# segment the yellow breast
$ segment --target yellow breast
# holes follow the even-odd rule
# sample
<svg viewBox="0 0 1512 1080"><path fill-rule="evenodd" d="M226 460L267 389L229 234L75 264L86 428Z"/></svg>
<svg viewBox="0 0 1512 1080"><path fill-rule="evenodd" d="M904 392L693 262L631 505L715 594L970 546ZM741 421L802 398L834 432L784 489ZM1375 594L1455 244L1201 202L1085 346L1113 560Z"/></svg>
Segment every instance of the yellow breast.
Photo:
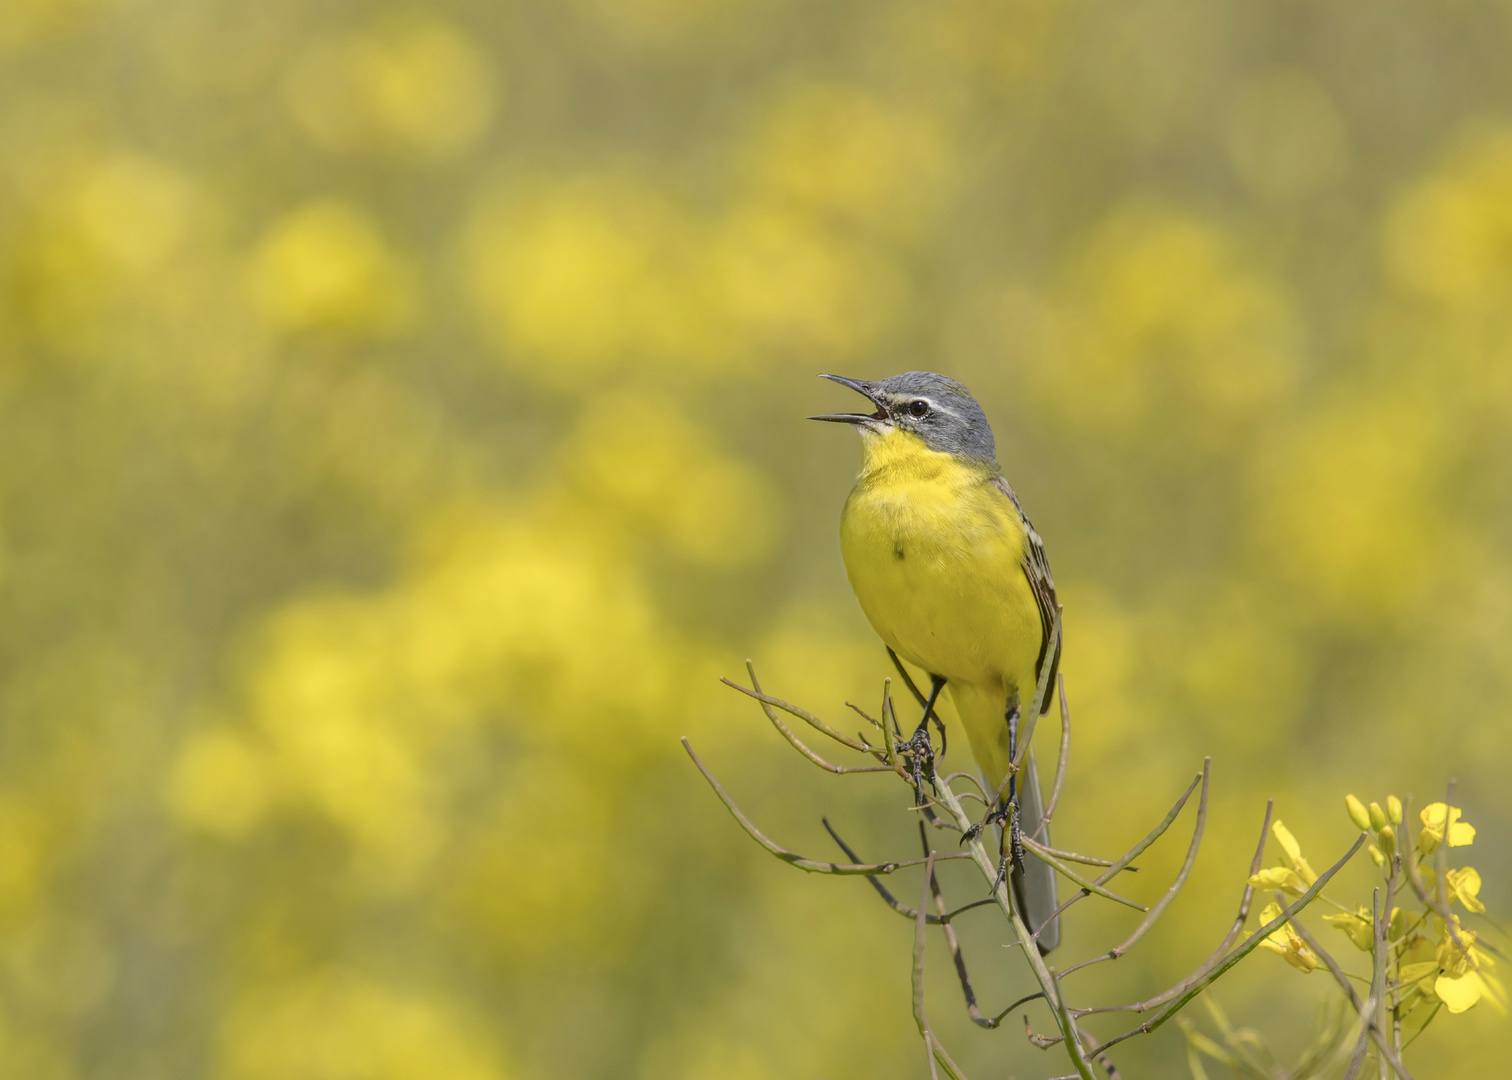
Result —
<svg viewBox="0 0 1512 1080"><path fill-rule="evenodd" d="M863 431L863 467L841 518L841 546L849 579L865 614L882 639L908 661L955 682L1010 691L1032 681L1042 633L1037 608L1022 566L1025 544L1023 524L1016 509L994 485L995 467L931 450L917 436L894 429L884 434Z"/></svg>

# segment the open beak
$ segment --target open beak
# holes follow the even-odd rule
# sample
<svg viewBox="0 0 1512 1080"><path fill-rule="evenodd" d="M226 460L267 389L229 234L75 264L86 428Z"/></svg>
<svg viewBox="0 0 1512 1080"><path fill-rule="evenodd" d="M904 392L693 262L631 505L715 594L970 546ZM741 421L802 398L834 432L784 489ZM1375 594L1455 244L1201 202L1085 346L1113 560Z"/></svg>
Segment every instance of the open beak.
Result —
<svg viewBox="0 0 1512 1080"><path fill-rule="evenodd" d="M820 377L836 382L852 389L868 398L877 408L876 413L848 413L815 415L806 418L813 420L863 425L887 421L889 417L886 409L873 395L868 388L868 384L858 380L831 374L821 374Z"/></svg>

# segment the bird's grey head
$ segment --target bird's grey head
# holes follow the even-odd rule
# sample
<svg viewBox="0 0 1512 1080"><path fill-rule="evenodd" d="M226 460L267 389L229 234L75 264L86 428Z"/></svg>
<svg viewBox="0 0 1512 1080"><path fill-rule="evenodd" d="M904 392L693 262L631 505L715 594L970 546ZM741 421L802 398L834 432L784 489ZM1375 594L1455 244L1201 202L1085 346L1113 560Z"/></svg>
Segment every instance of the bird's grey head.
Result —
<svg viewBox="0 0 1512 1080"><path fill-rule="evenodd" d="M995 462L995 443L990 425L981 407L963 385L945 376L930 372L912 371L875 381L864 381L828 374L820 376L846 386L866 396L878 408L874 413L828 414L808 417L817 420L847 423L881 434L893 428L918 435L931 450L961 455L986 462Z"/></svg>

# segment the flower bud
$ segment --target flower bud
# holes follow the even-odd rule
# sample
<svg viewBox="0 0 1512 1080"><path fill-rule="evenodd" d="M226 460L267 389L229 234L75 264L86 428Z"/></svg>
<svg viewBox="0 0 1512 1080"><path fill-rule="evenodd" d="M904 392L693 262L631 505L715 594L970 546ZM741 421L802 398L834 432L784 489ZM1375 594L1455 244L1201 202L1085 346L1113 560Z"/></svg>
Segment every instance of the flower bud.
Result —
<svg viewBox="0 0 1512 1080"><path fill-rule="evenodd" d="M1388 855L1394 854L1396 849L1395 838L1395 832L1393 826L1387 825L1381 829L1378 835L1381 849Z"/></svg>
<svg viewBox="0 0 1512 1080"><path fill-rule="evenodd" d="M1369 804L1368 815L1371 829L1379 831L1387 826L1387 818L1385 812L1379 803L1373 801Z"/></svg>
<svg viewBox="0 0 1512 1080"><path fill-rule="evenodd" d="M1371 830L1371 822L1365 806L1355 795L1351 794L1345 798L1347 812L1352 822L1362 831Z"/></svg>
<svg viewBox="0 0 1512 1080"><path fill-rule="evenodd" d="M1386 857L1376 845L1370 845L1368 849L1369 856L1378 867L1384 867L1386 862Z"/></svg>
<svg viewBox="0 0 1512 1080"><path fill-rule="evenodd" d="M1400 825L1403 820L1403 806L1401 800L1394 795L1389 795L1387 802L1387 811L1388 817L1393 825Z"/></svg>

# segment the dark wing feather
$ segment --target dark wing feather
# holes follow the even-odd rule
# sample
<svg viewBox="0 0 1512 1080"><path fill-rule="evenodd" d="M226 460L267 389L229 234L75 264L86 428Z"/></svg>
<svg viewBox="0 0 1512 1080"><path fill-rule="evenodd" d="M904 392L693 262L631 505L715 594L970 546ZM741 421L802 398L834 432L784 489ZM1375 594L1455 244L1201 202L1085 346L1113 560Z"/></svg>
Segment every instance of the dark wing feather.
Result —
<svg viewBox="0 0 1512 1080"><path fill-rule="evenodd" d="M1035 669L1037 678L1042 675L1058 607L1056 590L1042 540L1025 513L1015 493L1004 477L998 475L992 482L1010 501L1018 513L1023 524L1026 540L1026 551L1022 567L1036 601L1042 628L1042 641ZM1042 713L1049 709L1061 654L1060 642L1056 643L1055 655L1050 658L1049 692L1046 696Z"/></svg>

